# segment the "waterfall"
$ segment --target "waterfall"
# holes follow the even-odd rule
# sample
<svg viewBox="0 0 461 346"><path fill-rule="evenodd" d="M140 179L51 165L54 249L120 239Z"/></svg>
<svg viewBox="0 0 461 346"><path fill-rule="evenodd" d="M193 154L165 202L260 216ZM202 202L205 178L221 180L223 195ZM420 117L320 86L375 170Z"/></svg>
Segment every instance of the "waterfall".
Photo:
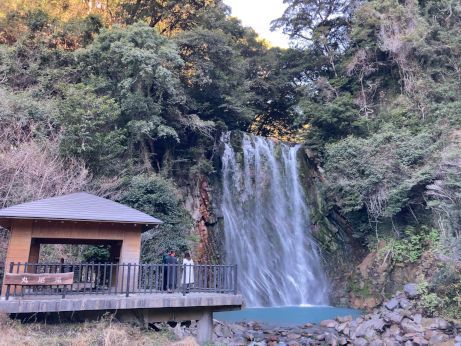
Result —
<svg viewBox="0 0 461 346"><path fill-rule="evenodd" d="M224 151L222 156L223 192L222 210L224 219L226 262L238 264L238 273L239 287L244 296L249 307L298 305L305 304L320 305L328 303L328 287L326 278L321 266L318 250L311 233L309 214L304 191L299 178L297 155L300 147L277 143L267 138L244 134L241 145L243 152L237 152L231 144L231 133L225 133L223 137Z"/></svg>

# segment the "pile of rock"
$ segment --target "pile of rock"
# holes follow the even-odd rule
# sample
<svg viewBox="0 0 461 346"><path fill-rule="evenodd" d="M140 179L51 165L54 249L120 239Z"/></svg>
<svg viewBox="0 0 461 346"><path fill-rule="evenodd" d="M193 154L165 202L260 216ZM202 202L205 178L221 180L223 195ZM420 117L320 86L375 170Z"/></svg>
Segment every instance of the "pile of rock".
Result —
<svg viewBox="0 0 461 346"><path fill-rule="evenodd" d="M332 329L338 333L338 337L337 344L342 345L349 344L362 345L451 345L461 341L461 325L456 324L437 317L433 318L429 318L423 317L416 307L417 289L416 284L407 284L403 293L399 293L393 298L384 303L382 307L375 309L372 313L353 320L352 318L337 318L336 320L322 321L320 325Z"/></svg>
<svg viewBox="0 0 461 346"><path fill-rule="evenodd" d="M418 296L416 284L407 284L403 292L398 294L371 313L355 319L349 316L323 321L317 325L308 323L304 325L295 327L275 327L266 326L256 322L246 322L231 324L215 321L214 328L214 340L218 345L283 346L322 345L403 345L407 346L418 345L452 345L461 346L461 324L450 322L438 317L431 318L423 317L416 304ZM178 326L175 332L182 337L195 334L195 328L193 324L187 328Z"/></svg>

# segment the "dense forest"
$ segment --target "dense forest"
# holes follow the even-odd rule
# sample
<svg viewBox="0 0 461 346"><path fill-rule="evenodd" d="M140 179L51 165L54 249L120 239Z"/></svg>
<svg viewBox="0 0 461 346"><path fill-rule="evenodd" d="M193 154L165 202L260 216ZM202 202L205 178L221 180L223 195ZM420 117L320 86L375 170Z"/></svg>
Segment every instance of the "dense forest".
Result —
<svg viewBox="0 0 461 346"><path fill-rule="evenodd" d="M165 224L145 235L145 259L153 260L165 246L186 249L193 220L185 208L180 186L220 170L216 161L222 132L239 130L304 144L311 151L324 180L323 193L329 208L338 210L351 226L355 240L392 266L419 263L429 256L435 263L426 279L424 307L431 311L442 309L454 315L459 314L461 295L460 263L461 259L461 6L458 0L285 0L287 9L281 18L274 18L273 27L282 29L291 39L291 49L273 47L250 28L243 27L221 0L112 0L19 1L3 0L0 4L0 207L35 199L84 189L132 206L162 219ZM163 242L149 242L154 235Z"/></svg>

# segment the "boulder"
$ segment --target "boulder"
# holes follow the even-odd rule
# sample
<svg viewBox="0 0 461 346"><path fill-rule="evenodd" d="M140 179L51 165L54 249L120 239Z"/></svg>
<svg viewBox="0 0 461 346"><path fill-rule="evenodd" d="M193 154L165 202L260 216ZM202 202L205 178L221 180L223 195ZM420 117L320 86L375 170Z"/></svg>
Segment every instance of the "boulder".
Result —
<svg viewBox="0 0 461 346"><path fill-rule="evenodd" d="M229 326L233 333L236 334L242 334L245 332L246 328L238 324L230 324Z"/></svg>
<svg viewBox="0 0 461 346"><path fill-rule="evenodd" d="M287 338L291 340L296 340L301 338L301 335L299 334L291 333L287 335Z"/></svg>
<svg viewBox="0 0 461 346"><path fill-rule="evenodd" d="M226 325L218 324L214 329L215 334L219 337L222 337L227 338L232 336L232 331L230 327Z"/></svg>
<svg viewBox="0 0 461 346"><path fill-rule="evenodd" d="M408 318L404 318L401 323L401 327L405 333L422 333L423 331L423 329L420 324L418 324Z"/></svg>
<svg viewBox="0 0 461 346"><path fill-rule="evenodd" d="M246 338L240 337L234 337L232 340L232 345L235 346L244 346L248 344L248 342L244 339ZM279 346L281 345L276 345Z"/></svg>
<svg viewBox="0 0 461 346"><path fill-rule="evenodd" d="M422 320L422 315L420 314L416 314L412 316L412 319L415 323L420 324L421 324Z"/></svg>
<svg viewBox="0 0 461 346"><path fill-rule="evenodd" d="M337 336L329 333L325 335L325 342L327 345L334 346L338 346L338 340Z"/></svg>
<svg viewBox="0 0 461 346"><path fill-rule="evenodd" d="M404 298L403 298L399 300L399 304L402 309L408 309L411 305L410 301L408 299Z"/></svg>
<svg viewBox="0 0 461 346"><path fill-rule="evenodd" d="M339 345L344 346L342 345L347 345L348 343L348 339L346 337L342 336L340 338L339 336L338 343Z"/></svg>
<svg viewBox="0 0 461 346"><path fill-rule="evenodd" d="M279 340L279 336L275 335L271 335L268 337L268 341L274 342L278 342Z"/></svg>
<svg viewBox="0 0 461 346"><path fill-rule="evenodd" d="M367 331L382 331L386 323L383 319L377 317L373 317L373 318L362 323L358 325L355 331L355 336L358 338L362 337L367 335Z"/></svg>
<svg viewBox="0 0 461 346"><path fill-rule="evenodd" d="M441 318L437 318L435 319L437 324L438 329L445 330L449 328L449 323L445 320Z"/></svg>
<svg viewBox="0 0 461 346"><path fill-rule="evenodd" d="M418 285L415 283L409 283L404 286L404 291L405 293L408 298L412 299L418 296Z"/></svg>
<svg viewBox="0 0 461 346"><path fill-rule="evenodd" d="M366 346L368 345L368 341L366 339L362 338L356 338L358 339L354 340L353 345L356 346Z"/></svg>
<svg viewBox="0 0 461 346"><path fill-rule="evenodd" d="M387 346L398 346L401 344L395 340L396 339L388 338L383 338L384 345Z"/></svg>
<svg viewBox="0 0 461 346"><path fill-rule="evenodd" d="M315 334L313 338L318 341L322 341L325 340L325 335L323 334L317 334L316 336Z"/></svg>
<svg viewBox="0 0 461 346"><path fill-rule="evenodd" d="M324 320L320 322L320 326L322 327L329 328L336 328L336 327L338 324L338 322L334 320Z"/></svg>
<svg viewBox="0 0 461 346"><path fill-rule="evenodd" d="M301 346L301 344L299 342L295 341L291 341L286 345L291 346Z"/></svg>
<svg viewBox="0 0 461 346"><path fill-rule="evenodd" d="M422 325L424 329L437 330L435 329L445 330L449 328L449 323L445 320L441 318L423 318L421 322Z"/></svg>
<svg viewBox="0 0 461 346"><path fill-rule="evenodd" d="M343 323L352 321L353 319L354 318L350 315L346 315L348 316L340 316L336 317L336 319L339 323Z"/></svg>
<svg viewBox="0 0 461 346"><path fill-rule="evenodd" d="M397 323L397 324L401 323L401 322L404 317L400 312L396 311L387 311L383 313L383 319L387 322Z"/></svg>
<svg viewBox="0 0 461 346"><path fill-rule="evenodd" d="M340 333L342 332L348 327L349 323L345 322L344 323L338 324L335 329L336 329L336 331Z"/></svg>
<svg viewBox="0 0 461 346"><path fill-rule="evenodd" d="M244 337L245 337L247 341L251 341L250 342L254 340L254 338L253 334L249 333L245 333Z"/></svg>
<svg viewBox="0 0 461 346"><path fill-rule="evenodd" d="M429 340L429 344L431 345L435 345L443 343L448 341L449 337L445 334L438 331L433 330L429 330L424 333L424 335L425 339Z"/></svg>
<svg viewBox="0 0 461 346"><path fill-rule="evenodd" d="M392 310L393 310L399 306L399 302L396 298L392 298L392 299L388 301L384 304L387 309Z"/></svg>
<svg viewBox="0 0 461 346"><path fill-rule="evenodd" d="M394 336L402 334L401 333L401 331L399 325L395 324L392 324L390 328L387 331L387 332L390 336Z"/></svg>
<svg viewBox="0 0 461 346"><path fill-rule="evenodd" d="M415 344L422 346L429 345L429 343L426 339L421 336L417 336L413 338L413 343L417 343Z"/></svg>

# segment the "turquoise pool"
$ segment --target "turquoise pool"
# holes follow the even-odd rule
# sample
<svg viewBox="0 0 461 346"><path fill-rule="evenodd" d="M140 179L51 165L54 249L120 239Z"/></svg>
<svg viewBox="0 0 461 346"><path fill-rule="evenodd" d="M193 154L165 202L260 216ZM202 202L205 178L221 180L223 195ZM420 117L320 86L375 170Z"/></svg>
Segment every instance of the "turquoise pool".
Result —
<svg viewBox="0 0 461 346"><path fill-rule="evenodd" d="M346 308L339 308L327 306L293 306L289 307L277 307L255 308L248 308L238 311L220 312L214 313L214 319L230 322L255 321L269 325L280 326L290 326L301 325L307 323L317 323L323 320L329 319L333 319L338 316L345 316L350 315L354 317L359 317L362 313L358 310Z"/></svg>

